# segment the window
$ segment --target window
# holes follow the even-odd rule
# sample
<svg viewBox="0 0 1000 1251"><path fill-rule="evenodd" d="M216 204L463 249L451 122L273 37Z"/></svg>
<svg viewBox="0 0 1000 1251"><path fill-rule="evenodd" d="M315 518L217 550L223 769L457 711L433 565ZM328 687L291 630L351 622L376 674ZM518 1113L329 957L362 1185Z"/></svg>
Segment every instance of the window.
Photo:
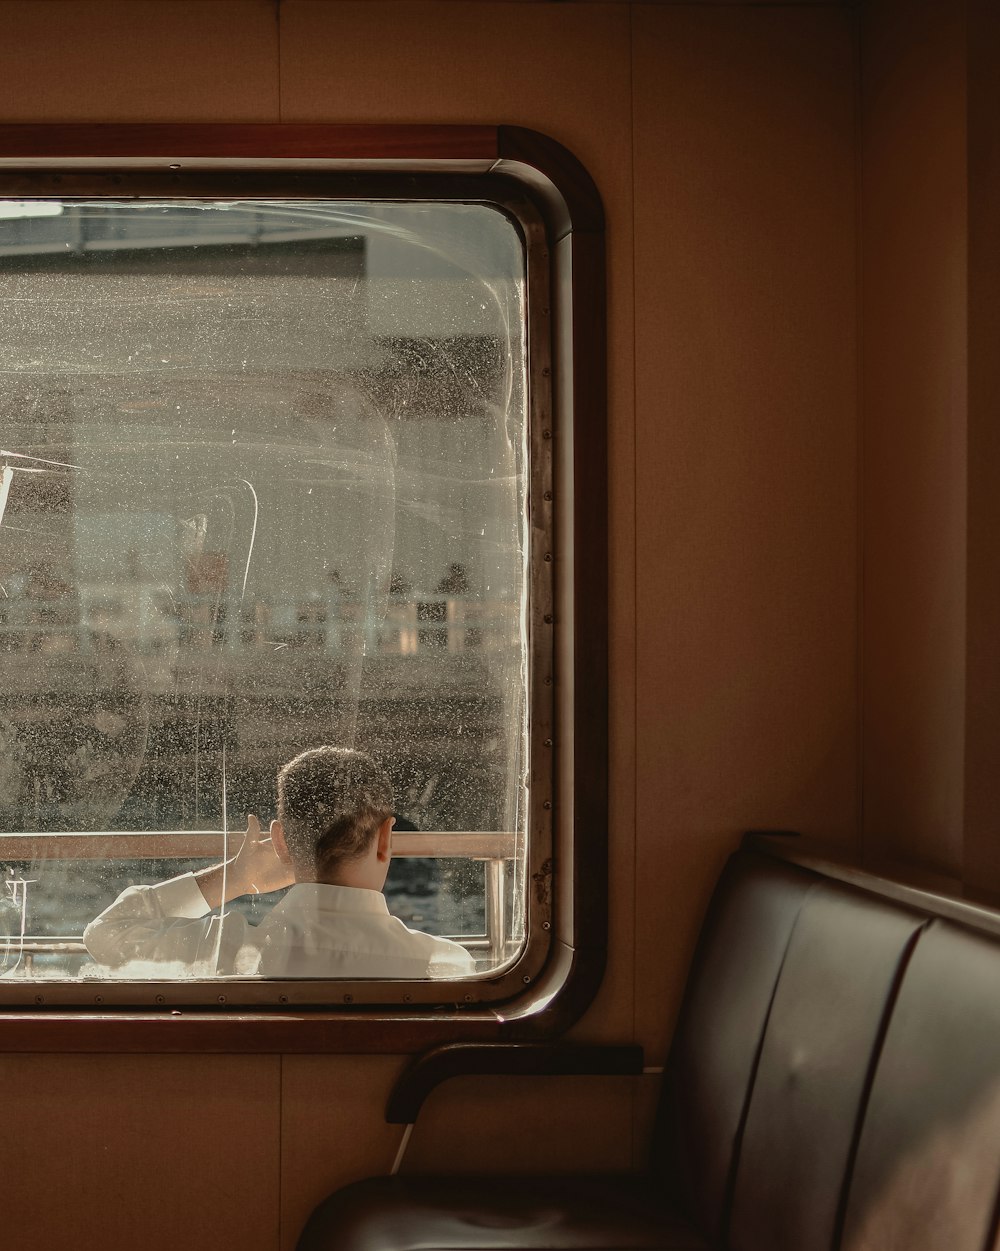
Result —
<svg viewBox="0 0 1000 1251"><path fill-rule="evenodd" d="M421 176L195 170L190 173L41 175L0 199L0 342L6 384L0 406L0 813L0 1001L57 1003L402 1004L499 1001L532 983L551 958L553 816L573 814L573 782L556 792L557 614L570 618L582 586L567 573L560 589L552 503L560 472L581 483L571 458L560 471L551 451L560 429L551 391L557 233L527 186L502 173L486 185L447 169ZM266 824L275 814L275 774L293 755L327 742L372 754L390 777L396 825L385 900L407 927L461 944L473 962L438 979L246 962L287 891L244 894L221 902L194 957L154 942L107 960L83 946L83 929L127 887L158 882L231 858L250 812ZM571 938L579 919L568 905L562 937ZM566 713L576 717L568 672L563 684ZM567 407L574 376L564 368Z"/></svg>

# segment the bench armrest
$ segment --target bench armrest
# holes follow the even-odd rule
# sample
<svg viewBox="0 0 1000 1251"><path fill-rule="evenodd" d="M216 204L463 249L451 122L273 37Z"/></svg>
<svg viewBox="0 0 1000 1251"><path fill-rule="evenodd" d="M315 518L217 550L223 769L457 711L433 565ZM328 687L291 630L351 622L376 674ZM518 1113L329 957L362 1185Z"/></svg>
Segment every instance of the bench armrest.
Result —
<svg viewBox="0 0 1000 1251"><path fill-rule="evenodd" d="M389 1124L414 1124L425 1097L440 1083L454 1077L469 1075L553 1076L572 1075L635 1075L643 1073L643 1049L636 1045L547 1044L473 1044L457 1043L436 1047L418 1056L399 1078L391 1091L387 1102L385 1118Z"/></svg>

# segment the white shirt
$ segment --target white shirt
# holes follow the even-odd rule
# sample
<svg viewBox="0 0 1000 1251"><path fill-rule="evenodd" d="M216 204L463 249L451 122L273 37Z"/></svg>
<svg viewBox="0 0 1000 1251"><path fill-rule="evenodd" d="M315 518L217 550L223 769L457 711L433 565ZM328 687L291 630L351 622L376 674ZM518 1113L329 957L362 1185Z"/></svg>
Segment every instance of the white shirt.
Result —
<svg viewBox="0 0 1000 1251"><path fill-rule="evenodd" d="M85 929L83 939L91 956L100 963L115 966L121 976L166 978L256 973L266 977L383 978L465 977L476 972L473 957L457 943L410 929L390 913L381 891L307 882L293 886L259 926L251 926L238 910L213 917L192 873L156 885L129 887Z"/></svg>

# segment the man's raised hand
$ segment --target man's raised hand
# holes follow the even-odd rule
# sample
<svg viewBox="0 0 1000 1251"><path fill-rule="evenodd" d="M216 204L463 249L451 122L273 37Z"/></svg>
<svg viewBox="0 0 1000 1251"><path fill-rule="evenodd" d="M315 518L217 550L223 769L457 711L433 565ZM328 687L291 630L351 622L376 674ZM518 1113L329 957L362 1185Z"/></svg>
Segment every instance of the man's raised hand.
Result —
<svg viewBox="0 0 1000 1251"><path fill-rule="evenodd" d="M230 864L230 871L234 876L234 886L239 885L241 894L260 894L282 889L295 881L292 866L279 858L270 837L263 835L257 817L253 814L248 814L247 825L240 848Z"/></svg>

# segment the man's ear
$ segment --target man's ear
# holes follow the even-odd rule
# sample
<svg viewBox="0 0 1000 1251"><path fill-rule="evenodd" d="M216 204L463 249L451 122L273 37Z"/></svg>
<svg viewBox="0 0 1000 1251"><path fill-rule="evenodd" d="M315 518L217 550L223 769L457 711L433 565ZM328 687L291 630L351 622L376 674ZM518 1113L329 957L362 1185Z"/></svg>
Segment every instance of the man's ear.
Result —
<svg viewBox="0 0 1000 1251"><path fill-rule="evenodd" d="M395 816L389 816L382 822L378 828L376 839L377 849L377 860L387 862L391 857L391 835L395 820Z"/></svg>
<svg viewBox="0 0 1000 1251"><path fill-rule="evenodd" d="M288 851L283 828L281 822L276 819L271 822L269 830L273 848L278 859L285 863L291 864L291 857Z"/></svg>

